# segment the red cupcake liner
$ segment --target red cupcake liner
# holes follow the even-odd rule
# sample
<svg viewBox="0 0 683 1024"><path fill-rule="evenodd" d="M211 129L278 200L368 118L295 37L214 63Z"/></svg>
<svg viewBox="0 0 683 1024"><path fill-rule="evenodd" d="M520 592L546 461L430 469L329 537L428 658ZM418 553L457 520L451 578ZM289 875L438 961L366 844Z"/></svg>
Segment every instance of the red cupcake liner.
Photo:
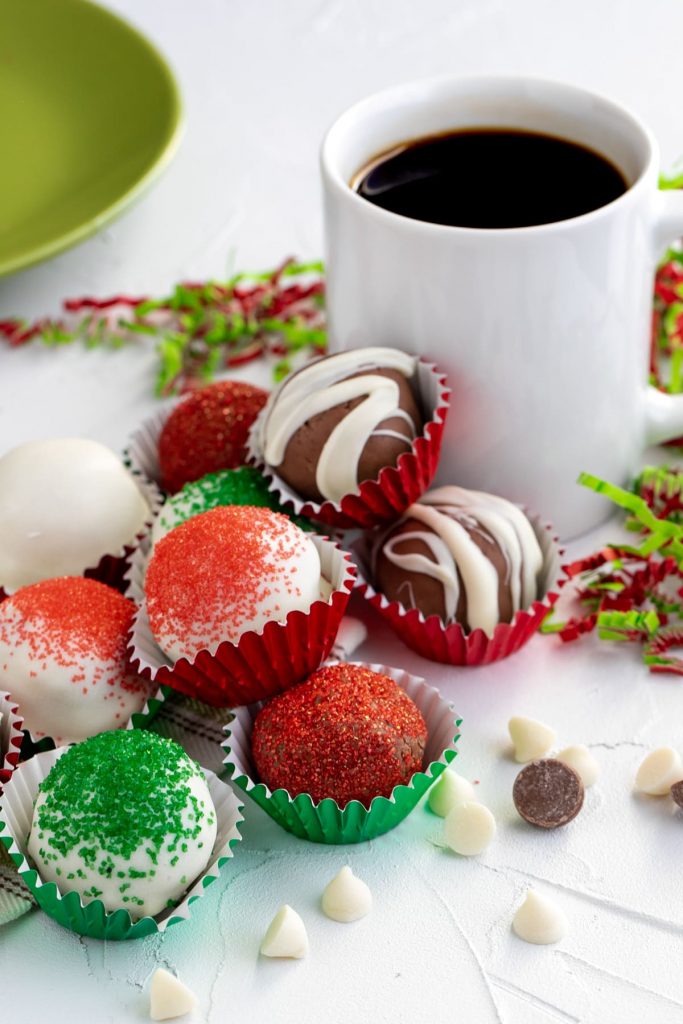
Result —
<svg viewBox="0 0 683 1024"><path fill-rule="evenodd" d="M372 538L364 535L352 547L358 570L358 586L361 593L380 614L406 645L428 660L459 666L476 666L488 664L510 656L526 644L539 627L559 597L562 550L552 527L533 515L528 516L543 553L543 566L538 589L543 596L533 602L529 609L517 611L511 623L498 623L490 637L481 628L468 633L457 623L446 626L437 615L426 617L416 609L407 609L397 601L390 601L370 584L367 580L369 555Z"/></svg>
<svg viewBox="0 0 683 1024"><path fill-rule="evenodd" d="M108 585L122 593L126 591L127 586L126 575L131 557L142 539L148 532L154 519L163 505L164 499L163 494L155 483L132 469L131 475L146 501L150 511L141 531L126 545L116 552L104 554L96 566L86 568L80 575ZM16 591L4 589L0 584L0 602Z"/></svg>
<svg viewBox="0 0 683 1024"><path fill-rule="evenodd" d="M395 467L384 467L376 480L366 481L360 485L357 493L344 496L339 504L327 500L321 504L301 499L264 461L259 442L260 429L267 413L263 410L252 426L247 444L248 460L262 471L269 483L269 488L286 508L291 507L296 514L306 516L337 528L369 528L394 521L428 489L437 471L450 394L446 376L430 363L419 361L416 369L419 392L426 420L423 434L413 442L411 450L400 456Z"/></svg>
<svg viewBox="0 0 683 1024"><path fill-rule="evenodd" d="M354 584L356 571L349 554L327 538L310 535L319 551L323 577L333 585L329 599L315 601L307 612L291 611L284 622L271 621L259 632L244 632L237 645L225 640L213 655L207 650L200 651L192 661L182 658L173 664L161 651L151 633L145 601L141 603L135 617L129 645L132 666L143 675L193 698L216 707L240 706L262 700L287 689L306 678L322 664L332 648ZM133 557L129 574L129 594L141 594L144 588L144 576L149 542L142 544Z"/></svg>
<svg viewBox="0 0 683 1024"><path fill-rule="evenodd" d="M0 754L0 794L2 790L2 785L7 782L18 763L23 739L23 720L20 715L17 703L8 692L0 691Z"/></svg>

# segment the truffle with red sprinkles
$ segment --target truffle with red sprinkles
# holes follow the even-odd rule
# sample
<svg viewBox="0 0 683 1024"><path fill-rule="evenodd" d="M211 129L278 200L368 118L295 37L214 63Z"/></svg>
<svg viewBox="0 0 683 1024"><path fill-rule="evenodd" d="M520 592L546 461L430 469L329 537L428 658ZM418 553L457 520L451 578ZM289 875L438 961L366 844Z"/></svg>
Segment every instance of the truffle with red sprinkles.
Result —
<svg viewBox="0 0 683 1024"><path fill-rule="evenodd" d="M238 642L243 633L250 631L260 632L269 621L284 621L292 610L308 611L312 603L320 598L324 584L318 552L312 540L286 516L261 507L247 506L224 506L196 515L172 530L154 547L144 580L150 629L160 648L174 661L182 657L192 659L201 649L214 653L222 641Z"/></svg>
<svg viewBox="0 0 683 1024"><path fill-rule="evenodd" d="M321 668L304 682L268 702L256 716L252 733L252 753L259 777L271 790L284 789L292 796L307 792L315 802L332 797L340 807L355 799L367 806L378 795L388 797L395 786L407 783L415 772L421 770L427 737L427 728L420 711L408 695L390 677L353 664L337 664Z"/></svg>
<svg viewBox="0 0 683 1024"><path fill-rule="evenodd" d="M197 480L208 473L240 466L246 461L245 447L249 429L267 400L267 392L250 384L229 380L217 382L193 392L176 406L165 423L159 439L158 454L162 485L167 492L174 493L182 488L186 483Z"/></svg>
<svg viewBox="0 0 683 1024"><path fill-rule="evenodd" d="M18 703L26 727L35 739L49 737L59 744L78 741L102 731L124 726L133 713L140 710L150 695L153 685L132 671L128 663L127 640L135 610L133 603L111 588L99 582L79 577L61 577L40 582L20 589L0 604L0 669L4 686Z"/></svg>

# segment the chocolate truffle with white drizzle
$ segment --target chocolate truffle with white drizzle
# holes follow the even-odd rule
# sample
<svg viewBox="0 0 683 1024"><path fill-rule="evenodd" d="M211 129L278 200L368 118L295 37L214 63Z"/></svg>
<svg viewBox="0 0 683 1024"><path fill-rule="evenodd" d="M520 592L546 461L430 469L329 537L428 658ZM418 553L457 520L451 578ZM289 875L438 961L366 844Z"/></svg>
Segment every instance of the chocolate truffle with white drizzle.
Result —
<svg viewBox="0 0 683 1024"><path fill-rule="evenodd" d="M538 578L543 562L542 552L531 524L520 509L503 498L453 486L447 486L430 491L408 508L401 520L383 533L373 545L370 569L374 585L390 600L396 600L407 608L418 608L425 616L438 615L446 625L457 622L470 631L479 628L490 636L499 622L511 622L518 610L527 609L538 596Z"/></svg>
<svg viewBox="0 0 683 1024"><path fill-rule="evenodd" d="M338 502L347 494L355 493L363 481L377 478L382 468L395 465L400 455L411 450L412 442L423 430L422 416L410 382L414 378L417 361L414 357L390 348L368 348L339 353L316 361L289 376L272 395L266 408L261 429L260 445L266 463L301 497L318 502L325 500Z"/></svg>

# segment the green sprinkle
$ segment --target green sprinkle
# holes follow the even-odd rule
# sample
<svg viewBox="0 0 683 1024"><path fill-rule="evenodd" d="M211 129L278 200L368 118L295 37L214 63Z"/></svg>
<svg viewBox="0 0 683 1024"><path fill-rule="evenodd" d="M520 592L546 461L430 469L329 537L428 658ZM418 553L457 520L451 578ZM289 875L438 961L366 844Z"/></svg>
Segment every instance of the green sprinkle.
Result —
<svg viewBox="0 0 683 1024"><path fill-rule="evenodd" d="M60 859L76 852L86 870L98 872L102 877L113 877L116 857L128 862L142 848L154 866L163 847L182 845L187 849L189 842L200 837L201 824L187 821L187 806L200 807L188 785L196 777L203 778L199 768L176 743L143 730L117 730L100 734L70 748L55 764L38 789L43 799L38 811L39 829L44 833L45 851L51 858ZM151 872L129 866L126 874L129 879L146 878ZM66 876L70 880L88 877L82 867ZM117 878L126 878L125 872L117 869Z"/></svg>
<svg viewBox="0 0 683 1024"><path fill-rule="evenodd" d="M245 466L232 470L227 470L209 474L197 481L188 484L166 502L160 514L158 525L165 533L196 515L217 507L229 505L245 505L263 507L286 514L301 528L311 532L317 528L306 518L290 514L280 504L275 494L269 490L268 483L260 472L253 468Z"/></svg>

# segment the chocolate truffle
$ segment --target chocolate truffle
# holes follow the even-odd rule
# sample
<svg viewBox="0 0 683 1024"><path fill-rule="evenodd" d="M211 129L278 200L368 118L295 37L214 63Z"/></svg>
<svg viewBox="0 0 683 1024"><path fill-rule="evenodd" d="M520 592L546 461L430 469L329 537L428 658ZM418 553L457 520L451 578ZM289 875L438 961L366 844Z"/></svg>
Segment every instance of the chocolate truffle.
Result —
<svg viewBox="0 0 683 1024"><path fill-rule="evenodd" d="M176 406L165 423L159 439L158 454L162 487L173 494L187 483L198 479L209 473L242 465L246 460L245 446L250 428L267 399L267 392L250 384L229 380L216 382L193 392Z"/></svg>
<svg viewBox="0 0 683 1024"><path fill-rule="evenodd" d="M400 520L376 539L371 550L370 573L372 584L391 601L397 601L408 609L416 608L426 617L437 615L446 626L456 622L468 630L481 629L490 636L499 622L510 623L518 610L528 608L539 595L538 577L543 564L543 556L534 531L526 516L518 507L502 498L453 486L447 486L430 491L408 508Z"/></svg>
<svg viewBox="0 0 683 1024"><path fill-rule="evenodd" d="M265 507L287 514L300 528L309 531L315 528L306 518L288 514L280 504L277 497L269 488L268 482L258 470L248 466L243 466L237 469L208 474L200 480L189 483L167 500L154 521L151 537L153 546L164 536L177 526L196 515L217 507L229 505L247 505Z"/></svg>
<svg viewBox="0 0 683 1024"><path fill-rule="evenodd" d="M332 797L341 807L355 799L367 806L376 795L389 796L396 785L406 784L415 772L421 770L428 731L420 711L408 695L389 677L358 665L340 663L321 668L306 681L266 703L255 718L252 735L252 753L259 777L271 790L284 789L292 796L307 792L315 802Z"/></svg>
<svg viewBox="0 0 683 1024"><path fill-rule="evenodd" d="M40 785L27 848L42 880L54 882L61 892L77 891L85 903L99 899L109 913L124 908L134 919L157 914L176 903L210 861L217 830L216 812L202 772L177 743L143 730L105 732L65 750Z"/></svg>
<svg viewBox="0 0 683 1024"><path fill-rule="evenodd" d="M29 442L11 450L0 459L0 586L10 590L52 577L82 574L86 569L96 567L104 554L118 554L140 532L150 512L146 501L131 475L112 451L94 441L67 438Z"/></svg>
<svg viewBox="0 0 683 1024"><path fill-rule="evenodd" d="M224 506L194 516L171 531L154 547L144 580L150 628L160 648L174 661L182 657L192 659L202 649L214 653L222 641L237 643L245 631L262 631L268 621L283 621L292 610L306 611L321 595L321 567L318 552L311 538L285 516L267 509L250 506Z"/></svg>
<svg viewBox="0 0 683 1024"><path fill-rule="evenodd" d="M409 451L423 428L419 404L413 389L417 362L414 357L390 348L366 348L335 354L311 363L287 377L269 399L260 432L260 446L266 463L299 497L317 502L339 502L345 495L356 493L361 482L377 479L383 467L395 466L400 456Z"/></svg>
<svg viewBox="0 0 683 1024"><path fill-rule="evenodd" d="M78 741L102 731L125 725L133 713L141 710L154 688L153 684L134 673L128 663L127 642L135 611L133 603L107 585L81 577L64 577L43 581L20 589L0 604L0 668L4 685L18 702L25 726L35 739L50 737L58 744Z"/></svg>

